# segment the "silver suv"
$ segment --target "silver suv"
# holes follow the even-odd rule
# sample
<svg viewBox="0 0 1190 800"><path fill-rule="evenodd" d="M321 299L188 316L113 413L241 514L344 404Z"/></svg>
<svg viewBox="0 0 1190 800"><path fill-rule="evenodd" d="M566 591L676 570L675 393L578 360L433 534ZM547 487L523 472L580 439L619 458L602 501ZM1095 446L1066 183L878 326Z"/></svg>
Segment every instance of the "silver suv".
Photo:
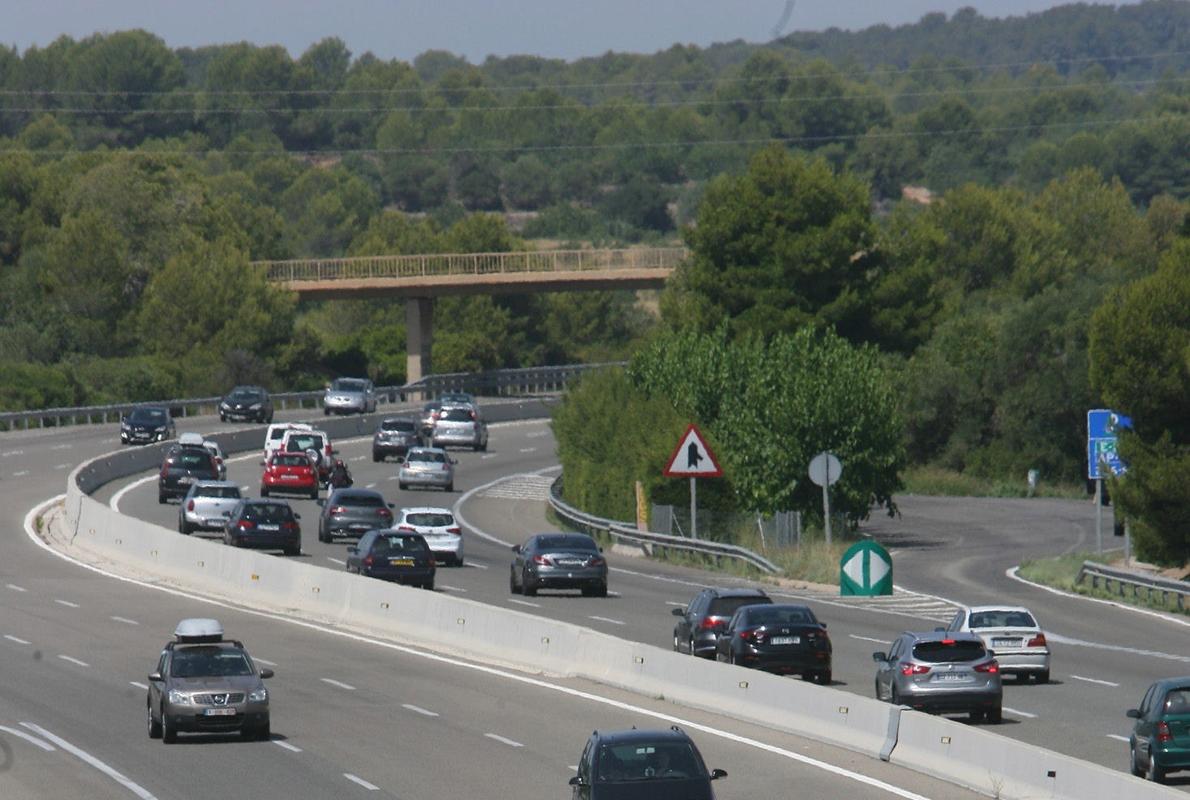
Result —
<svg viewBox="0 0 1190 800"><path fill-rule="evenodd" d="M377 397L372 381L366 379L348 378L338 378L326 388L323 402L325 415L357 413L362 414L374 412L377 406Z"/></svg>
<svg viewBox="0 0 1190 800"><path fill-rule="evenodd" d="M880 652L872 653L877 666L875 692L878 699L924 711L947 713L969 713L973 721L983 719L999 724L1002 714L1002 685L998 663L979 637L971 633L938 631L930 633L903 632L893 643L888 653Z"/></svg>
<svg viewBox="0 0 1190 800"><path fill-rule="evenodd" d="M458 446L469 447L477 451L487 451L488 439L488 429L477 407L470 405L443 405L433 425L432 443L435 447Z"/></svg>

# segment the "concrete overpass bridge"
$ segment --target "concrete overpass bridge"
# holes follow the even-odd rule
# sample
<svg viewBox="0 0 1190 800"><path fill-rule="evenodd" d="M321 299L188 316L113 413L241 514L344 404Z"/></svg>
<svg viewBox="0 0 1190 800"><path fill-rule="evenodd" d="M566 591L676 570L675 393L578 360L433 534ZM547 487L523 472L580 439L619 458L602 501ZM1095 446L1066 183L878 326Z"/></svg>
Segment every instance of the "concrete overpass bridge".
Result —
<svg viewBox="0 0 1190 800"><path fill-rule="evenodd" d="M473 294L514 294L551 291L660 289L674 269L689 253L684 247L665 248L640 248L530 251L495 253L402 255L254 262L265 270L269 280L298 294L300 298L318 299L395 297L405 299L407 330L407 381L415 381L431 372L430 355L433 336L433 299L439 296Z"/></svg>

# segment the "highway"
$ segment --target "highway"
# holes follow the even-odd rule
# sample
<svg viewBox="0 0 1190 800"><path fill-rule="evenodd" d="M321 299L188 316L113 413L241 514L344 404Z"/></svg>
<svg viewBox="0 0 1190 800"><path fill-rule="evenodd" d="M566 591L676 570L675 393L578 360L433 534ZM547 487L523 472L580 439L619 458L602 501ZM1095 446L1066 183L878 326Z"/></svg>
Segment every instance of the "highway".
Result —
<svg viewBox="0 0 1190 800"><path fill-rule="evenodd" d="M593 728L682 724L694 735L709 765L727 769L731 776L717 786L719 798L810 796L966 798L977 796L936 780L815 742L581 681L552 680L440 657L404 643L384 641L236 608L111 577L61 560L36 545L26 531L27 512L61 491L70 466L117 448L115 425L0 434L0 496L3 500L0 545L0 669L0 797L10 800L55 797L122 798L189 798L198 796L456 798L464 796L569 797L567 782L585 738ZM263 664L273 667L273 741L245 743L233 738L187 738L171 747L145 734L143 681L179 618L215 615ZM553 454L547 426L538 423L493 427L490 454L461 453L458 486L465 491L514 473L532 473L552 467ZM468 567L441 572L439 589L504 603L510 598L497 590L508 551L469 532ZM613 589L621 594L607 600L543 597L540 611L609 626L625 636L643 625L627 612L629 577L618 571ZM121 508L174 525L177 506L157 506L154 486L147 484L124 493ZM344 544L319 545L311 527L315 505L301 500L307 559L337 569ZM516 525L506 513L483 511L486 503L530 502L478 496L466 504L481 528ZM396 468L352 460L358 486L385 482ZM455 502L461 494L401 493L388 481L384 491L395 502ZM232 463L231 476L251 486L259 472L253 460ZM179 420L179 429L205 432L223 427L213 420ZM369 454L367 442L345 442L343 456L353 460ZM689 592L683 584L663 584L677 601ZM528 516L516 528L518 533L545 523ZM649 566L615 558L619 568ZM660 581L631 578L648 586Z"/></svg>
<svg viewBox="0 0 1190 800"><path fill-rule="evenodd" d="M672 646L673 609L685 604L700 586L719 583L762 585L777 598L808 602L828 625L834 645L835 687L871 696L874 671L871 655L904 629L929 629L948 622L958 603L1011 602L1031 606L1047 631L1055 651L1052 681L1044 685L1005 679L1004 720L999 733L1118 769L1125 768L1129 725L1123 711L1135 705L1155 678L1190 672L1190 620L1176 620L1055 595L1006 577L1005 571L1027 557L1088 548L1094 540L1093 505L1075 501L904 497L900 519L872 518L866 529L893 546L897 585L913 590L890 599L848 599L819 590L797 590L727 578L698 570L610 553L612 597L600 599L547 591L532 599L513 595L508 590L509 545L538 530L548 530L543 501L556 464L548 426L544 422L523 424L501 431L508 444L489 456L459 451L460 475L475 476L464 488L459 508L467 522L467 568L439 570L438 589L488 603L544 615L661 647ZM398 505L451 505L457 499L432 491L399 492L394 484L395 465L372 465L367 440L343 445L359 486L373 485ZM159 506L152 480L123 494L120 507L124 512L171 527L176 524L177 506ZM311 535L304 546L311 561L335 569L344 557L345 542L321 544ZM260 474L256 459L233 463L228 476L254 488ZM293 502L311 526L318 508L308 499ZM1190 780L1174 774L1171 783L1190 787ZM487 486L496 476L514 476Z"/></svg>

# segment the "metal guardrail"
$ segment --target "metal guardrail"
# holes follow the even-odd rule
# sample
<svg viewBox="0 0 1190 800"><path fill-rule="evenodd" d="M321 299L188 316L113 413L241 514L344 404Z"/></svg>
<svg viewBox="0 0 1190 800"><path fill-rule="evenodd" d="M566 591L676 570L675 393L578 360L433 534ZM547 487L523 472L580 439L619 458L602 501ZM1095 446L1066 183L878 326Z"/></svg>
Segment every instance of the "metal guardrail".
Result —
<svg viewBox="0 0 1190 800"><path fill-rule="evenodd" d="M740 546L652 532L643 532L629 524L599 517L580 510L566 503L560 496L562 480L561 475L551 486L548 500L551 507L564 521L576 527L590 532L608 535L618 542L626 542L638 545L650 551L657 548L679 550L716 558L727 557L743 561L767 573L780 573L780 568L759 554Z"/></svg>
<svg viewBox="0 0 1190 800"><path fill-rule="evenodd" d="M376 387L380 404L400 402L408 395L420 395L428 399L449 391L465 391L488 396L503 396L560 392L568 383L587 371L623 364L616 362L496 370L478 373L450 373L431 375L411 384ZM137 407L150 406L168 406L176 418L215 413L222 396L77 407L65 407L0 413L0 430L26 429L113 422ZM275 406L283 410L318 405L324 394L324 390L272 394Z"/></svg>
<svg viewBox="0 0 1190 800"><path fill-rule="evenodd" d="M1119 569L1095 562L1085 561L1080 569L1076 582L1081 584L1086 577L1090 577L1093 588L1099 588L1099 582L1103 581L1104 589L1111 592L1113 581L1116 585L1118 596L1125 596L1127 586L1132 588L1133 597L1139 599L1141 590L1145 590L1148 603L1153 601L1155 592L1161 592L1161 603L1168 607L1170 594L1174 595L1177 610L1185 610L1185 598L1190 592L1190 582L1155 577L1128 570Z"/></svg>
<svg viewBox="0 0 1190 800"><path fill-rule="evenodd" d="M572 272L629 269L673 269L686 257L689 251L683 247L662 248L588 249L476 253L396 255L252 262L265 269L268 280L278 282L349 279L400 278L535 272Z"/></svg>

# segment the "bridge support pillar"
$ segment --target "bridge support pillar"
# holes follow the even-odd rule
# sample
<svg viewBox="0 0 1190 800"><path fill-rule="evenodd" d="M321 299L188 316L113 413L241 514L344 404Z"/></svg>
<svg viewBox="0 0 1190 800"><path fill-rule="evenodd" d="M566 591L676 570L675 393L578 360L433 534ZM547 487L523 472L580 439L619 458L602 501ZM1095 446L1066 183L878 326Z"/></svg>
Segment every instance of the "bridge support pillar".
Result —
<svg viewBox="0 0 1190 800"><path fill-rule="evenodd" d="M415 297L406 299L407 359L406 381L410 383L417 381L431 373L431 362L433 311L433 299L428 297Z"/></svg>

